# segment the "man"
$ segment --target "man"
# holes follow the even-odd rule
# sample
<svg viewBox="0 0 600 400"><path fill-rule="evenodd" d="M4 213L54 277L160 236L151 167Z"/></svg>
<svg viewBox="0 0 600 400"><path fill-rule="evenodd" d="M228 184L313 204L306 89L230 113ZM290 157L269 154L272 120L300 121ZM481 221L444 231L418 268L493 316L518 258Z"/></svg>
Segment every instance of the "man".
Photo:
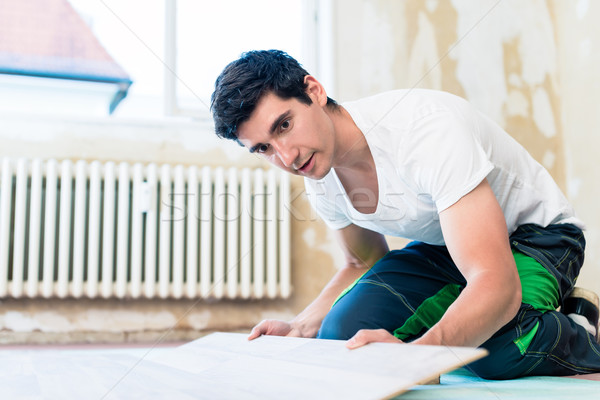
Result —
<svg viewBox="0 0 600 400"><path fill-rule="evenodd" d="M507 133L460 98L446 93L419 89L393 91L340 106L326 95L324 87L292 58L279 50L249 52L227 66L217 79L211 105L217 135L237 141L287 172L304 177L308 197L323 220L336 231L347 258L347 265L336 273L317 298L291 322L266 320L253 327L250 340L263 334L342 339L347 339L350 349L373 341L423 344L485 347L491 355L470 365L477 374L489 378L509 378L527 375L567 375L600 371L600 347L591 335L597 335L597 300L577 299L591 310L582 321L591 332L556 310L570 294L583 260L585 242L581 223L548 173ZM406 248L389 252L384 234L414 239Z"/></svg>

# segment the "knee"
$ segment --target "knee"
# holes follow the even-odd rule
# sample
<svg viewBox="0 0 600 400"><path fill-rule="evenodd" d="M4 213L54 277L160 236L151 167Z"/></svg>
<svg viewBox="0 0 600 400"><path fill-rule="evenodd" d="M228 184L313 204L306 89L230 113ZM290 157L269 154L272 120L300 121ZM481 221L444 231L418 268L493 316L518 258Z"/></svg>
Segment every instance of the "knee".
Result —
<svg viewBox="0 0 600 400"><path fill-rule="evenodd" d="M362 329L356 319L351 317L348 313L341 312L334 307L326 316L322 323L316 338L323 339L346 340L353 336L358 330Z"/></svg>

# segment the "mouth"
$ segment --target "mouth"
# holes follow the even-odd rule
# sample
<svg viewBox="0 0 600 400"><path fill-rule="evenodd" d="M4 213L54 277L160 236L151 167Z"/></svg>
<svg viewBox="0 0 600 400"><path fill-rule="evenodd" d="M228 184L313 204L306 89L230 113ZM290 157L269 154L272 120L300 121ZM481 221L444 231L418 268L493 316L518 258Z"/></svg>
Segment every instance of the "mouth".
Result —
<svg viewBox="0 0 600 400"><path fill-rule="evenodd" d="M305 173L309 171L312 167L314 163L314 152L309 159L297 170L300 172Z"/></svg>

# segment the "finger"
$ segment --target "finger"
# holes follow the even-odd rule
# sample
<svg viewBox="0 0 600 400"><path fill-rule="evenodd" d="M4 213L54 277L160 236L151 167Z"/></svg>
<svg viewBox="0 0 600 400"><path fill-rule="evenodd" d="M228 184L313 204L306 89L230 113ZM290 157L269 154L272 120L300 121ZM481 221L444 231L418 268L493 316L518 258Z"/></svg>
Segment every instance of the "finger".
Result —
<svg viewBox="0 0 600 400"><path fill-rule="evenodd" d="M346 348L351 349L355 349L367 344L357 339L356 337L352 337L351 339L347 340L346 345L345 343Z"/></svg>
<svg viewBox="0 0 600 400"><path fill-rule="evenodd" d="M355 335L346 342L346 347L350 349L354 349L363 346L367 344L371 341L369 336L371 331L363 330L359 330Z"/></svg>
<svg viewBox="0 0 600 400"><path fill-rule="evenodd" d="M347 341L346 347L350 349L354 349L365 345L369 343L376 342L385 342L400 343L401 341L392 335L384 329L380 329L374 330L363 329L358 331L352 338Z"/></svg>
<svg viewBox="0 0 600 400"><path fill-rule="evenodd" d="M247 338L249 341L257 338L261 336L262 335L259 330L258 330L255 328L253 328L251 332Z"/></svg>
<svg viewBox="0 0 600 400"><path fill-rule="evenodd" d="M247 339L252 340L257 338L266 333L266 328L264 327L265 325L263 320L262 322L255 326L251 331Z"/></svg>

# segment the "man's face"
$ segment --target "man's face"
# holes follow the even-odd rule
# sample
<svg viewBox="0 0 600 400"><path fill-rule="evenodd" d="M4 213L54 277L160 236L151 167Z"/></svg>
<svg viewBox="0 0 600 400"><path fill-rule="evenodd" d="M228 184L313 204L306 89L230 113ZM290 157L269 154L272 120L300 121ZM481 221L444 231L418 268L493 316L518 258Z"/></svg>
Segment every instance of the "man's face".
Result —
<svg viewBox="0 0 600 400"><path fill-rule="evenodd" d="M282 99L270 92L260 99L250 118L238 127L238 140L253 153L258 153L271 163L293 174L304 176L313 179L322 179L330 170L333 163L334 145L335 141L333 124L321 99L318 96L308 93L313 103L309 105L302 103L296 99Z"/></svg>

